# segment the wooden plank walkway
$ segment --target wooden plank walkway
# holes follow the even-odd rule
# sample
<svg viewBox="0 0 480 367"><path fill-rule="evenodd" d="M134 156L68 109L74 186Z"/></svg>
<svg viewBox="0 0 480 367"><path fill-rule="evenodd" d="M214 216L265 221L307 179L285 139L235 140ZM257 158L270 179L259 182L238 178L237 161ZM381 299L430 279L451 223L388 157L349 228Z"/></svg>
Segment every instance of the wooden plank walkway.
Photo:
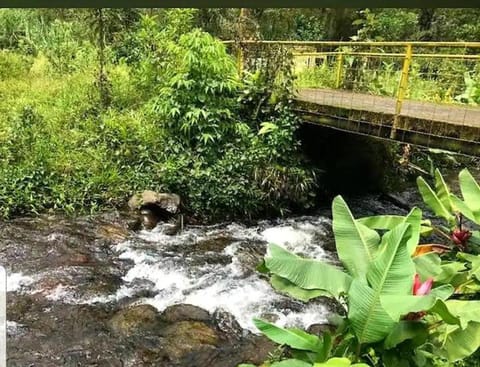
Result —
<svg viewBox="0 0 480 367"><path fill-rule="evenodd" d="M395 110L396 98L378 96L367 94L341 90L304 88L298 90L296 98L298 100L322 105L342 108L380 113L394 114ZM416 118L433 121L444 122L454 125L467 126L480 128L480 107L473 107L461 105L454 105L440 104L429 102L405 100L402 106L401 115Z"/></svg>

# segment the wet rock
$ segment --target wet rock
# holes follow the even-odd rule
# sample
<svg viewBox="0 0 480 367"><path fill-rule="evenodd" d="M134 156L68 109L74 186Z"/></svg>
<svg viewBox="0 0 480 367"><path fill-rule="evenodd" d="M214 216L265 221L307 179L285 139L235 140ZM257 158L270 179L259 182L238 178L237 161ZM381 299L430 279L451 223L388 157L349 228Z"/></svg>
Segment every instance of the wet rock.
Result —
<svg viewBox="0 0 480 367"><path fill-rule="evenodd" d="M217 236L219 237L210 238L199 241L196 245L198 251L207 252L220 252L224 250L227 246L231 244L234 240L233 238L226 236Z"/></svg>
<svg viewBox="0 0 480 367"><path fill-rule="evenodd" d="M195 321L180 321L166 327L162 332L164 339L164 350L171 360L177 360L190 353L197 350L206 348L211 349L215 348L219 342L219 338L215 330L203 322Z"/></svg>
<svg viewBox="0 0 480 367"><path fill-rule="evenodd" d="M177 305L169 306L163 311L162 315L162 319L168 323L172 323L180 321L199 321L208 322L211 318L209 312L199 307L193 305L187 304L179 304Z"/></svg>
<svg viewBox="0 0 480 367"><path fill-rule="evenodd" d="M244 335L243 330L237 321L234 316L222 309L216 309L212 316L212 322L216 325L218 330L229 339L239 339Z"/></svg>
<svg viewBox="0 0 480 367"><path fill-rule="evenodd" d="M266 251L266 247L264 243L249 242L242 245L237 252L236 255L239 261L242 265L247 275L256 272L256 268L262 261Z"/></svg>
<svg viewBox="0 0 480 367"><path fill-rule="evenodd" d="M141 218L136 217L129 220L128 220L126 224L128 229L132 231L136 231L140 230L142 226L142 222Z"/></svg>
<svg viewBox="0 0 480 367"><path fill-rule="evenodd" d="M217 348L205 348L188 353L179 363L173 365L176 367L184 366L193 367L236 367L242 363L261 365L269 358L269 354L278 346L263 336L258 336L250 335L249 337L241 340L234 343L222 345Z"/></svg>
<svg viewBox="0 0 480 367"><path fill-rule="evenodd" d="M239 351L242 363L251 363L257 365L261 365L268 359L270 354L279 346L263 336L252 335L243 342Z"/></svg>
<svg viewBox="0 0 480 367"><path fill-rule="evenodd" d="M141 224L144 229L152 229L156 227L161 218L157 213L152 210L148 208L145 208L140 211L141 219Z"/></svg>
<svg viewBox="0 0 480 367"><path fill-rule="evenodd" d="M136 194L129 200L128 205L131 210L139 210L145 207L156 207L164 210L172 214L177 213L180 205L180 196L170 193L158 193L150 190L146 190L141 193Z"/></svg>
<svg viewBox="0 0 480 367"><path fill-rule="evenodd" d="M182 228L182 221L183 219L180 214L180 217L175 219L174 223L170 223L164 224L163 228L163 232L164 234L172 236L177 234Z"/></svg>
<svg viewBox="0 0 480 367"><path fill-rule="evenodd" d="M120 275L112 272L107 271L101 267L95 267L89 275L85 279L86 284L82 287L85 293L92 296L100 294L110 294L115 292L119 288L122 283L122 279Z"/></svg>
<svg viewBox="0 0 480 367"><path fill-rule="evenodd" d="M153 306L144 304L130 307L117 312L110 321L110 326L113 331L119 334L127 336L134 334L142 333L160 328L160 320L158 311Z"/></svg>
<svg viewBox="0 0 480 367"><path fill-rule="evenodd" d="M127 238L129 234L128 230L124 228L121 226L113 224L104 224L99 226L97 233L100 237L104 238L113 242L120 242Z"/></svg>
<svg viewBox="0 0 480 367"><path fill-rule="evenodd" d="M219 302L233 312L238 311L222 298L222 290L228 291L235 281L241 282L263 257L266 245L259 239L258 230L227 224L212 226L192 226L179 236L172 238L163 235L164 222L152 233L135 235L127 230L126 220L130 220L134 214L128 212L71 219L58 216L20 219L0 224L0 254L9 271L32 280L16 286L7 296L7 319L21 326L21 331L8 335L9 366L60 366L65 365L94 366L227 367L235 367L242 362L260 365L276 347L272 343L241 328L231 314L221 310L213 314L192 305L177 305L160 312L148 305L138 305L137 299L145 297L150 299L164 292L165 300L170 302L170 293L184 290L185 284L197 279L202 281L187 288L185 294L197 294L205 288L219 286L218 292L208 293L210 297L219 297ZM258 313L272 313L272 322L276 313L302 312L305 308L304 303L273 297L268 307L258 306ZM163 272L173 277L166 280L166 290L157 288ZM111 246L121 238L124 233L132 236L131 240L119 246ZM230 268L216 265L230 263L236 261ZM174 281L178 269L179 285ZM256 312L246 308L244 312Z"/></svg>
<svg viewBox="0 0 480 367"><path fill-rule="evenodd" d="M24 322L26 318L33 314L42 310L42 305L36 300L34 296L30 295L21 295L14 297L7 297L7 318L8 320L20 322L20 321Z"/></svg>
<svg viewBox="0 0 480 367"><path fill-rule="evenodd" d="M312 302L316 302L322 304L328 309L328 313L333 314L341 315L342 316L346 316L346 308L335 299L330 297L318 297Z"/></svg>
<svg viewBox="0 0 480 367"><path fill-rule="evenodd" d="M80 253L76 253L78 254L73 254L68 261L68 265L85 265L91 262L91 259L89 255Z"/></svg>
<svg viewBox="0 0 480 367"><path fill-rule="evenodd" d="M260 319L267 321L271 323L276 323L274 322L278 321L279 317L277 314L273 313L264 313L260 315Z"/></svg>
<svg viewBox="0 0 480 367"><path fill-rule="evenodd" d="M308 327L307 332L315 335L319 336L327 332L331 333L335 332L336 328L334 325L326 324L313 324Z"/></svg>
<svg viewBox="0 0 480 367"><path fill-rule="evenodd" d="M304 305L305 304L301 302L294 299L287 298L283 298L273 302L273 308L278 310L282 312L299 312L303 309Z"/></svg>

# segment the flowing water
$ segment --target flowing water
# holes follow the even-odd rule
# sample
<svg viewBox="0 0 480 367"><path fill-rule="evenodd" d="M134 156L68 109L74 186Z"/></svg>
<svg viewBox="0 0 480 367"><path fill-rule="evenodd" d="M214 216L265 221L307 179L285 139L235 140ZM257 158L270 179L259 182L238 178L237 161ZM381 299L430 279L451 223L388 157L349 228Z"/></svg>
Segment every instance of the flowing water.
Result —
<svg viewBox="0 0 480 367"><path fill-rule="evenodd" d="M7 319L9 366L231 366L248 357L235 345L250 342L256 338L252 318L261 317L282 326L308 327L315 324L326 324L329 314L336 306L324 300L303 304L276 293L265 278L255 270L265 253L268 242L273 242L297 253L335 263L330 213L327 207L316 215L259 222L253 226L231 223L208 226L187 226L179 235L166 235L167 225L159 225L153 231L126 232L124 215L116 213L90 218L67 219L59 216L16 219L0 225L0 258L7 269L8 281ZM165 320L164 311L178 304L190 304L208 311L211 318L201 322L223 333L219 340L228 340L228 344L202 342L200 350L209 355L203 360L190 349L177 353L178 346L166 352L160 347L170 340L168 332L141 330L133 336L115 324L116 316L123 310L140 305L152 305L145 312L153 309ZM405 213L404 209L376 196L348 200L356 216L383 213ZM412 203L412 194L405 193L402 200ZM183 315L185 320L195 320L195 316ZM231 334L241 335L232 342ZM174 333L178 339L178 327ZM234 353L238 358L230 358Z"/></svg>

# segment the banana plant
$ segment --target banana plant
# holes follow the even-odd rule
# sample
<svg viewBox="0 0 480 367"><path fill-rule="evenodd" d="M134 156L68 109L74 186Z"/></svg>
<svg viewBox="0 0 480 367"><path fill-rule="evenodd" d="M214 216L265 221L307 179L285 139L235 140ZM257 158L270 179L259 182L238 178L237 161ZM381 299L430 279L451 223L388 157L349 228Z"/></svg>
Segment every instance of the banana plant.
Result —
<svg viewBox="0 0 480 367"><path fill-rule="evenodd" d="M442 218L446 221L448 226L431 226L432 230L441 235L450 243L452 243L462 251L466 250L469 244L476 244L480 245L480 233L476 231L472 233L463 223L463 216L475 223L480 225L480 187L471 174L467 169L462 170L459 175L459 179L460 187L464 200L460 199L451 192L439 170L435 168L435 187L433 188L421 177L417 177L417 184L421 195L425 203L437 216Z"/></svg>
<svg viewBox="0 0 480 367"><path fill-rule="evenodd" d="M301 290L313 298L317 294L327 295L346 302L348 314L346 320L355 338L357 357L362 345L384 342L388 338L390 348L405 340L397 341L406 336L404 332L401 337L395 335L398 325L410 322L403 318L411 313L430 312L434 313L447 324L458 325L459 319L450 313L444 302L453 292L453 287L446 285L434 289L427 295L412 295L412 285L416 272L415 263L411 256L420 237L421 213L417 208L381 236L374 230L354 218L349 208L341 196L337 196L332 203L333 225L337 252L344 269L339 268L325 262L301 257L294 254L274 244L270 245L264 264L277 284L286 285L292 295L292 289ZM269 337L278 343L291 343L290 339L285 338L286 334L272 336L271 330L257 320L257 326ZM320 341L311 339L308 347L320 349ZM315 363L325 361L315 359ZM294 334L299 337L298 329ZM321 357L326 360L324 353Z"/></svg>
<svg viewBox="0 0 480 367"><path fill-rule="evenodd" d="M419 176L417 179L417 186L424 202L436 215L442 218L447 222L449 226L454 226L456 223L455 210L451 200L450 190L445 181L442 175L438 169L435 169L434 173L435 183L435 187L433 188L427 183L423 177Z"/></svg>
<svg viewBox="0 0 480 367"><path fill-rule="evenodd" d="M480 225L480 185L476 181L468 169L463 169L459 174L459 179L460 189L464 200L461 200L453 194L450 194L450 200L455 209L475 224ZM465 241L469 240L472 244L480 245L480 233L478 230L473 232L460 228L460 232L455 235L461 241Z"/></svg>

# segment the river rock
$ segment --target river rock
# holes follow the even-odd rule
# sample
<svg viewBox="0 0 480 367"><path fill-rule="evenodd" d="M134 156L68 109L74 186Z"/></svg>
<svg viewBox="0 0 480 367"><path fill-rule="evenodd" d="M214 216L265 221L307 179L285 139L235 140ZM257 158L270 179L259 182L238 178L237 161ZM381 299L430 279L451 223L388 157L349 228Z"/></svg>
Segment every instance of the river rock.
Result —
<svg viewBox="0 0 480 367"><path fill-rule="evenodd" d="M278 346L263 336L250 335L249 337L217 348L203 348L187 354L182 359L179 364L173 365L176 367L184 366L195 367L238 367L241 363L267 366L262 363L270 358L271 354Z"/></svg>
<svg viewBox="0 0 480 367"><path fill-rule="evenodd" d="M243 329L241 327L238 322L233 315L229 313L222 309L216 309L212 316L212 319L218 330L229 339L241 339L244 333Z"/></svg>
<svg viewBox="0 0 480 367"><path fill-rule="evenodd" d="M169 359L174 360L180 359L189 353L203 349L214 349L219 343L219 339L215 330L204 322L194 321L180 321L166 327L162 333L165 339L164 342L164 350Z"/></svg>
<svg viewBox="0 0 480 367"><path fill-rule="evenodd" d="M130 307L123 309L116 313L110 321L110 326L113 331L119 334L126 336L160 328L160 320L158 311L153 306L144 304Z"/></svg>
<svg viewBox="0 0 480 367"><path fill-rule="evenodd" d="M207 252L222 252L228 245L232 244L235 240L234 238L227 236L223 235L218 237L208 238L201 240L196 244L196 248L200 251Z"/></svg>
<svg viewBox="0 0 480 367"><path fill-rule="evenodd" d="M176 194L170 193L158 193L150 190L146 190L141 193L136 194L129 199L128 205L131 210L139 210L144 207L156 207L163 210L167 211L169 213L174 214L178 212L180 204L180 196Z"/></svg>
<svg viewBox="0 0 480 367"><path fill-rule="evenodd" d="M236 254L246 276L255 272L256 272L256 268L262 261L266 251L266 246L262 243L253 241L244 244L238 251Z"/></svg>
<svg viewBox="0 0 480 367"><path fill-rule="evenodd" d="M334 333L336 329L335 325L325 324L313 324L308 327L307 332L315 335L320 336L327 332L328 333Z"/></svg>
<svg viewBox="0 0 480 367"><path fill-rule="evenodd" d="M102 238L112 241L113 243L117 243L125 240L129 234L128 229L125 228L119 225L113 224L102 224L98 226L97 235ZM138 222L138 218L134 219ZM129 228L130 226L126 227Z"/></svg>
<svg viewBox="0 0 480 367"><path fill-rule="evenodd" d="M210 314L205 310L199 307L193 305L187 304L179 304L170 306L165 309L162 314L162 319L168 323L172 323L180 321L197 321L208 322L210 319Z"/></svg>

